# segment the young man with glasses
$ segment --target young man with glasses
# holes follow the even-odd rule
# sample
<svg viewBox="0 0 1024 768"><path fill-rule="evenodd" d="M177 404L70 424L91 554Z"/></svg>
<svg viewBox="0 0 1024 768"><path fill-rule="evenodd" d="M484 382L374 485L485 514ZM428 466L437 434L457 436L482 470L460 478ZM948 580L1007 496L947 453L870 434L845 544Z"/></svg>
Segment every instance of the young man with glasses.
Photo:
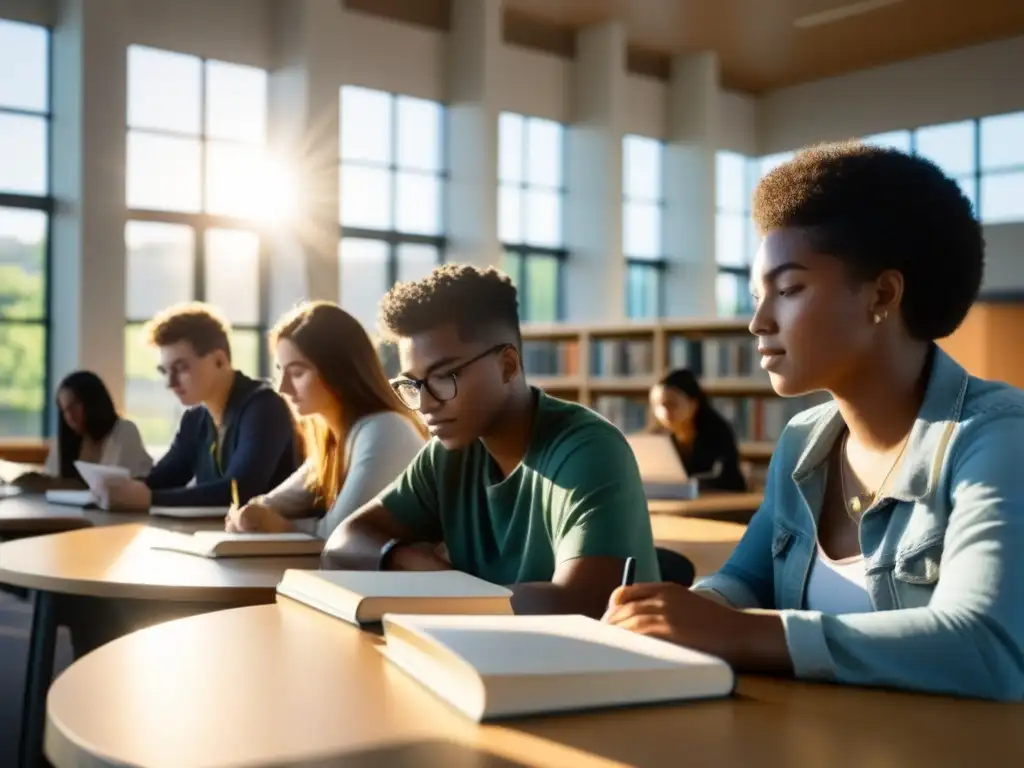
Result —
<svg viewBox="0 0 1024 768"><path fill-rule="evenodd" d="M152 506L229 506L232 502L232 482L236 483L240 503L274 488L297 468L294 424L289 407L268 383L250 378L232 367L227 323L209 306L196 303L174 307L153 319L145 331L150 344L159 350L160 362L158 369L170 389L186 408L173 443L144 480L109 479L100 494L111 509L144 510Z"/></svg>
<svg viewBox="0 0 1024 768"><path fill-rule="evenodd" d="M438 268L420 282L395 285L380 306L382 331L397 340L402 372L391 384L407 407L419 410L433 437L402 475L377 499L360 509L336 529L325 549L325 564L346 569L461 570L513 589L513 606L518 613L580 613L601 617L611 591L620 584L626 557L636 557L636 581L658 581L659 575L647 505L635 457L621 433L602 417L580 405L555 399L528 385L521 365L517 291L508 278L497 271L450 264ZM447 558L437 553L443 543Z"/></svg>

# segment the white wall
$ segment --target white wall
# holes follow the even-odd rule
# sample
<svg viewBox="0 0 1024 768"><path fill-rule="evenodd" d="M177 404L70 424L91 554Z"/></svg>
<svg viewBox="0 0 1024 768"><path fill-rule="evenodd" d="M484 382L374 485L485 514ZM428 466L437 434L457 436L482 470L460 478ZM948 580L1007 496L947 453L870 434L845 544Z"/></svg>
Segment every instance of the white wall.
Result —
<svg viewBox="0 0 1024 768"><path fill-rule="evenodd" d="M564 122L572 120L572 61L538 51L505 45L501 48L498 59L499 63L496 97L499 109Z"/></svg>
<svg viewBox="0 0 1024 768"><path fill-rule="evenodd" d="M1022 36L854 73L776 91L758 99L757 115L759 155L790 150L815 142L846 139L881 132L1024 110L1024 40ZM987 257L985 289L1024 290L1024 224L986 225Z"/></svg>
<svg viewBox="0 0 1024 768"><path fill-rule="evenodd" d="M752 156L758 155L758 103L756 97L742 93L722 90L719 100L719 148Z"/></svg>
<svg viewBox="0 0 1024 768"><path fill-rule="evenodd" d="M339 58L339 85L342 80L346 83L438 101L447 101L447 90L445 81L446 35L442 32L389 21L376 17L352 12L342 13L339 7L337 15L344 18L337 49Z"/></svg>
<svg viewBox="0 0 1024 768"><path fill-rule="evenodd" d="M56 17L56 3L52 0L0 0L0 18L4 18L45 25L52 25Z"/></svg>
<svg viewBox="0 0 1024 768"><path fill-rule="evenodd" d="M626 133L661 139L667 138L668 130L667 106L668 100L668 83L654 78L631 74L626 79Z"/></svg>
<svg viewBox="0 0 1024 768"><path fill-rule="evenodd" d="M1024 109L1024 40L1023 36L826 79L773 92L758 99L759 154L785 151L814 142L836 140L890 130L933 124Z"/></svg>

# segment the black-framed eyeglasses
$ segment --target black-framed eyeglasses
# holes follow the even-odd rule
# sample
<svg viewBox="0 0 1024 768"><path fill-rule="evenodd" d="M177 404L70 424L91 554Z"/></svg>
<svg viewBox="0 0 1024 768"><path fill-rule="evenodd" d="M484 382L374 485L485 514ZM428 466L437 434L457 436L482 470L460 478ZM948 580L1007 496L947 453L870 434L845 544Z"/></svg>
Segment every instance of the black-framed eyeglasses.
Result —
<svg viewBox="0 0 1024 768"><path fill-rule="evenodd" d="M461 372L474 363L489 355L499 352L512 345L507 342L490 347L477 355L442 373L434 373L429 375L424 379L419 379L408 377L399 377L391 380L390 384L402 402L410 409L418 411L421 406L421 393L424 387L436 401L443 402L450 401L458 395L457 377Z"/></svg>

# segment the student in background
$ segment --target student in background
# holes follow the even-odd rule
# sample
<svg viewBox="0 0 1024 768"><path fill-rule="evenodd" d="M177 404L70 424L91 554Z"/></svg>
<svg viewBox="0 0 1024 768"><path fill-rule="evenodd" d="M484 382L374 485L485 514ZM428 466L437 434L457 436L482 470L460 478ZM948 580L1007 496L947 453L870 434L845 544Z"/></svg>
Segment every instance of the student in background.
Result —
<svg viewBox="0 0 1024 768"><path fill-rule="evenodd" d="M75 466L76 461L122 467L129 470L133 477L146 477L153 464L152 459L145 449L138 429L132 421L119 417L109 392L100 377L89 371L78 371L70 374L61 381L57 391L56 405L60 414L56 438L52 444L44 465L44 473L23 475L14 484L27 490L40 492L47 489L84 487L81 476Z"/></svg>
<svg viewBox="0 0 1024 768"><path fill-rule="evenodd" d="M617 590L605 618L611 623L722 656L740 672L767 672L852 684L1013 701L1024 700L1024 472L1024 393L1005 384L973 378L934 343L957 330L978 294L982 279L984 245L981 228L957 183L924 158L852 143L813 148L769 173L754 192L754 217L765 238L751 271L758 304L751 325L775 391L786 397L825 389L834 399L792 418L774 450L763 503L727 564L689 591L665 584Z"/></svg>
<svg viewBox="0 0 1024 768"><path fill-rule="evenodd" d="M325 540L348 515L374 498L405 469L426 441L426 429L420 420L402 404L388 382L372 342L359 322L338 306L324 301L304 304L281 319L271 335L281 379L280 389L299 415L305 438L306 462L280 486L240 507L232 509L226 522L227 531L282 532L296 529L294 518L320 516L313 532Z"/></svg>
<svg viewBox="0 0 1024 768"><path fill-rule="evenodd" d="M670 436L680 460L689 476L698 478L701 490L744 491L748 488L740 467L737 443L731 426L721 414L712 406L694 374L686 369L675 369L650 390L650 402L656 421Z"/></svg>
<svg viewBox="0 0 1024 768"><path fill-rule="evenodd" d="M159 349L159 370L167 379L167 386L187 408L171 446L143 481L112 479L103 490L112 509L144 510L152 506L229 506L232 500L231 483L235 480L242 501L275 488L294 472L298 465L295 447L295 426L288 406L268 383L252 379L232 367L227 324L207 305L195 303L174 307L153 319L146 329L149 343Z"/></svg>
<svg viewBox="0 0 1024 768"><path fill-rule="evenodd" d="M513 589L513 608L520 613L582 613L599 617L611 591L621 580L625 557L636 557L638 581L655 581L659 575L646 499L634 456L621 432L589 409L556 399L528 385L521 366L517 293L509 278L494 270L447 264L419 282L395 285L381 302L381 326L388 335L397 338L402 371L391 383L407 407L421 411L433 439L387 491L342 522L326 546L326 562L348 569L438 570L454 568ZM435 551L442 543L447 548L448 560Z"/></svg>

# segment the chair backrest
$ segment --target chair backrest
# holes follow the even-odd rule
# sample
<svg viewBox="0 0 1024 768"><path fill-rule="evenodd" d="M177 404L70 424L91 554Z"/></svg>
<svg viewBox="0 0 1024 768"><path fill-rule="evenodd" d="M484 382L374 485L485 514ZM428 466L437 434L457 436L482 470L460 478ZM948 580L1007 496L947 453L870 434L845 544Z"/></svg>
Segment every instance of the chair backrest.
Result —
<svg viewBox="0 0 1024 768"><path fill-rule="evenodd" d="M685 556L671 549L656 547L656 553L662 580L666 582L670 582L689 587L693 584L695 577L695 568L692 562Z"/></svg>

